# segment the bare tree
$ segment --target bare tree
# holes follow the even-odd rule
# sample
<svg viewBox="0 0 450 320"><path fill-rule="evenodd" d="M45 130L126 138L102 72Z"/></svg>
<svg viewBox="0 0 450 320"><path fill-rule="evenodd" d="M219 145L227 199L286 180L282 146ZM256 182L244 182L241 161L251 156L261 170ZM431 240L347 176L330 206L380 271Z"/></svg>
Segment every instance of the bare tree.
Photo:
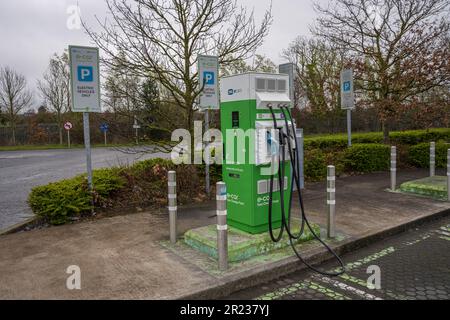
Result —
<svg viewBox="0 0 450 320"><path fill-rule="evenodd" d="M70 79L68 65L67 52L59 56L56 54L51 58L47 70L43 76L43 80L38 80L37 86L46 104L51 110L55 112L57 121L60 145L63 143L63 115L69 110L70 100L69 83Z"/></svg>
<svg viewBox="0 0 450 320"><path fill-rule="evenodd" d="M243 59L236 59L238 60L230 59L234 61L226 65L220 65L220 72L221 76L228 76L234 74L249 72L261 72L274 73L277 71L277 67L273 61L269 58L265 56L260 54L256 54L252 59L251 64Z"/></svg>
<svg viewBox="0 0 450 320"><path fill-rule="evenodd" d="M107 55L103 62L108 66L121 65L141 77L153 76L165 90L161 90L162 102L174 103L180 110L178 116L183 118L185 128L192 131L195 105L201 89L199 85L196 65L197 55L202 54L218 55L221 64L227 65L237 60L249 58L262 43L268 32L272 19L270 8L266 13L260 25L256 25L253 12L248 13L246 9L238 6L235 0L136 0L132 1L120 0L106 0L112 20L98 21L102 31L98 33L84 24L85 29L97 46Z"/></svg>
<svg viewBox="0 0 450 320"><path fill-rule="evenodd" d="M377 109L383 128L385 142L389 139L389 123L394 119L403 104L407 104L418 95L448 83L450 78L449 65L450 53L447 40L450 28L448 12L449 6L448 0L337 0L327 7L316 5L319 15L317 28L313 30L316 35L324 37L337 47L349 53L349 62L355 67L357 87L365 92L365 103L371 104Z"/></svg>
<svg viewBox="0 0 450 320"><path fill-rule="evenodd" d="M332 111L340 110L340 103L339 99L340 87L340 71L343 65L344 57L344 53L321 39L310 39L303 37L299 37L290 44L289 48L283 51L283 57L296 65L296 75L297 83L295 87L297 100L299 100L303 108L309 109L310 111L319 116L323 116Z"/></svg>
<svg viewBox="0 0 450 320"><path fill-rule="evenodd" d="M27 89L27 85L25 77L9 67L0 68L0 107L3 111L12 131L12 144L16 145L16 125L18 117L18 114L26 108L30 106L32 98L31 92Z"/></svg>

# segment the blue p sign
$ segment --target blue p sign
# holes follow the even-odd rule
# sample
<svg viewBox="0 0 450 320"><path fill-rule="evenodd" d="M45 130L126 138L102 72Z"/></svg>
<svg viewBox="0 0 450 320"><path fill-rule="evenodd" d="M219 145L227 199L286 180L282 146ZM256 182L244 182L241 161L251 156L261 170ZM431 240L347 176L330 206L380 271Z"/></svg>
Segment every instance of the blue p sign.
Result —
<svg viewBox="0 0 450 320"><path fill-rule="evenodd" d="M351 82L349 81L345 82L344 81L343 87L343 91L345 92L349 92L351 89Z"/></svg>
<svg viewBox="0 0 450 320"><path fill-rule="evenodd" d="M92 82L93 80L93 67L91 66L78 66L77 71L78 77L78 81L83 82Z"/></svg>
<svg viewBox="0 0 450 320"><path fill-rule="evenodd" d="M205 86L206 85L214 85L215 83L215 76L214 72L205 71L203 75L204 77Z"/></svg>

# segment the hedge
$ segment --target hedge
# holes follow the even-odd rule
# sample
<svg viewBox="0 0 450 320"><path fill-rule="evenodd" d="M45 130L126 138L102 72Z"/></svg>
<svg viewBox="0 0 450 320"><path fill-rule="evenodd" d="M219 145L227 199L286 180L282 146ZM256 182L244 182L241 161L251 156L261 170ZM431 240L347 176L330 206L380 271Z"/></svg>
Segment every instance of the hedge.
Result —
<svg viewBox="0 0 450 320"><path fill-rule="evenodd" d="M355 144L346 150L344 159L346 171L361 173L367 173L387 170L389 168L390 152L390 147L386 145L380 144Z"/></svg>
<svg viewBox="0 0 450 320"><path fill-rule="evenodd" d="M93 171L93 182L95 186L94 197L94 203L92 203L92 198L89 193L87 179L85 175L81 175L71 179L64 180L46 185L33 188L29 198L29 203L35 214L46 219L50 223L56 225L65 223L72 218L89 211L95 206L102 206L108 199L112 192L118 191L125 185L125 181L119 174L119 169L103 169Z"/></svg>
<svg viewBox="0 0 450 320"><path fill-rule="evenodd" d="M390 135L390 139L392 144L412 146L421 143L441 140L450 142L450 128L442 128L440 129L418 130L413 131L391 132ZM335 135L319 136L305 137L305 149L346 149L348 141L346 134L337 134ZM379 132L373 133L356 133L352 135L352 142L355 144L379 144L383 143L383 133Z"/></svg>
<svg viewBox="0 0 450 320"><path fill-rule="evenodd" d="M93 170L93 179L94 189L92 198L88 190L86 175L80 175L73 178L33 188L29 196L28 202L34 213L49 223L55 225L63 224L86 215L90 215L92 209L126 206L164 206L167 198L167 171L177 169L177 185L180 204L202 200L203 180L197 167L190 165L175 166L170 160L158 159L141 161L130 167Z"/></svg>
<svg viewBox="0 0 450 320"><path fill-rule="evenodd" d="M408 160L410 164L416 167L425 168L429 167L430 159L430 143L422 143L417 145L410 148L409 151ZM446 168L447 164L447 152L450 147L449 143L440 142L436 144L436 168Z"/></svg>
<svg viewBox="0 0 450 320"><path fill-rule="evenodd" d="M320 180L326 177L327 171L327 165L334 165L336 168L336 174L339 175L345 172L350 173L368 173L387 170L389 167L390 151L390 147L382 144L355 144L344 151L322 151L321 149L305 150L305 176L307 180L312 181Z"/></svg>
<svg viewBox="0 0 450 320"><path fill-rule="evenodd" d="M328 164L326 160L326 154L319 149L313 149L315 150L310 150L305 153L305 159L304 163L305 177L309 180L313 180L313 181L322 179L322 178L326 177L327 173L327 166Z"/></svg>

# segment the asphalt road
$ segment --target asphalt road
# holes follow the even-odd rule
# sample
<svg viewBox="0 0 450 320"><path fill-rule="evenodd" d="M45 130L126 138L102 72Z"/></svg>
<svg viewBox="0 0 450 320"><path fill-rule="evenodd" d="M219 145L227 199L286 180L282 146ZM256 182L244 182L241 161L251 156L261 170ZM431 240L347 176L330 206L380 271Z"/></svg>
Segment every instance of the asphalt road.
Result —
<svg viewBox="0 0 450 320"><path fill-rule="evenodd" d="M445 300L450 299L450 216L437 221L423 225L409 231L373 244L342 257L346 265L347 273L339 277L329 278L310 271L300 271L271 282L233 294L227 299L288 300ZM322 270L330 271L335 270L337 266L335 261L331 261L320 266ZM379 288L370 288L368 284L377 284L368 278L379 271ZM375 271L374 267L379 269Z"/></svg>
<svg viewBox="0 0 450 320"><path fill-rule="evenodd" d="M45 184L74 176L86 172L86 158L84 149L75 149L71 150L18 151L12 151L0 152L0 231L15 224L23 221L32 216L33 214L27 203L27 198L32 187ZM128 154L115 149L102 148L92 149L92 160L93 168L101 168L114 166L131 164L136 161L159 157L168 157L164 154Z"/></svg>

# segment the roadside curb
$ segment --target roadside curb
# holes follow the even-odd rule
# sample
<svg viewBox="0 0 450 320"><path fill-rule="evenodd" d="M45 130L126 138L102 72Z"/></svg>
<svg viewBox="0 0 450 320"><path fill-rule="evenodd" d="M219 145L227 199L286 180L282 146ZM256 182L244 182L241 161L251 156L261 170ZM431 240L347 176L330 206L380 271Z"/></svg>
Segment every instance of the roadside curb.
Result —
<svg viewBox="0 0 450 320"><path fill-rule="evenodd" d="M190 294L181 296L175 299L184 300L195 300L220 299L238 291L259 285L276 279L294 272L306 269L305 265L300 263L295 256L277 262L250 270L224 279L220 279L218 284L209 286ZM331 247L339 255L353 251L377 242L387 237L393 236L427 223L450 215L450 209L446 209L408 222L397 225L391 228L362 235L360 238L350 238L337 245ZM332 260L333 258L326 250L318 249L303 257L308 263L319 264Z"/></svg>
<svg viewBox="0 0 450 320"><path fill-rule="evenodd" d="M31 217L22 222L18 223L0 231L0 236L16 233L24 230L26 227L35 225L38 221L39 223L39 218L37 217Z"/></svg>

